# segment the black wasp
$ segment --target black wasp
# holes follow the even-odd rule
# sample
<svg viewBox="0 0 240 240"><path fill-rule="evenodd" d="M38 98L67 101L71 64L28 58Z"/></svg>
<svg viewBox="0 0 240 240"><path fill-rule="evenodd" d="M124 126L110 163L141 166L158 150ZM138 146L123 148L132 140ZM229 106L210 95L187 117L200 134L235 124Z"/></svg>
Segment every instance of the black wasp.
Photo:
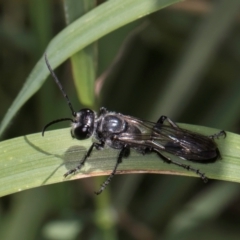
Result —
<svg viewBox="0 0 240 240"><path fill-rule="evenodd" d="M52 69L45 53L45 61L50 72L66 100L72 113L73 118L64 118L55 120L49 123L43 128L42 135L44 135L46 128L55 123L68 120L72 122L71 134L74 139L83 140L93 136L95 140L79 164L73 169L64 174L64 177L76 173L85 163L94 148L98 150L103 149L105 145L119 150L119 152L115 166L112 172L101 186L99 190L94 193L100 194L110 182L117 170L118 165L122 162L122 159L129 156L131 148L143 154L155 152L165 163L172 163L183 168L194 172L201 177L204 182L208 180L204 173L188 165L176 162L162 153L165 152L175 155L185 160L202 163L214 162L221 157L220 153L214 139L226 135L225 130L210 136L206 136L199 134L180 128L171 120L165 116L161 116L156 123L139 119L119 113L109 111L102 107L98 115L90 109L83 109L77 112L74 111L71 103L61 84Z"/></svg>

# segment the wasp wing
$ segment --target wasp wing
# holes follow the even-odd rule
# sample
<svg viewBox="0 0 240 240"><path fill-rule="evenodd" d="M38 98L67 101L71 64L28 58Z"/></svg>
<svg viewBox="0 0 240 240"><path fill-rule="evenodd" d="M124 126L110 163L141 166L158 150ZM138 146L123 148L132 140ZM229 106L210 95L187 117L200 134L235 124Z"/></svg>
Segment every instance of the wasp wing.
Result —
<svg viewBox="0 0 240 240"><path fill-rule="evenodd" d="M128 124L128 130L116 136L117 140L128 144L141 152L143 148L148 149L152 149L158 151L165 151L172 154L188 160L195 161L213 161L217 159L220 155L215 142L210 137L195 133L188 130L166 124L162 124L146 121L128 116L123 115L125 120Z"/></svg>

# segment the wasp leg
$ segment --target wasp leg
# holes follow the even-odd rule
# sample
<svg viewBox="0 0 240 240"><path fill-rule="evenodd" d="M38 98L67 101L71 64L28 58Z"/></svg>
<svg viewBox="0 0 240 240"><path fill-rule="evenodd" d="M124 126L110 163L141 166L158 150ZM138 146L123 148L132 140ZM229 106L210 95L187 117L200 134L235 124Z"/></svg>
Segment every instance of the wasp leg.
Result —
<svg viewBox="0 0 240 240"><path fill-rule="evenodd" d="M200 172L199 169L192 168L190 165L188 165L176 162L165 156L161 153L159 151L153 150L153 151L157 153L160 158L165 162L170 164L174 164L187 170L194 172L199 176L200 176L202 180L203 180L205 184L206 183L208 182L208 178L206 177L204 173Z"/></svg>
<svg viewBox="0 0 240 240"><path fill-rule="evenodd" d="M106 187L111 181L114 176L116 173L118 165L122 162L122 158L127 158L129 156L130 152L130 147L127 145L125 145L121 150L118 156L117 161L114 168L112 172L108 177L106 181L102 184L99 190L94 193L97 195L99 195Z"/></svg>
<svg viewBox="0 0 240 240"><path fill-rule="evenodd" d="M98 143L95 142L95 144L94 142L88 150L84 157L80 162L78 166L73 169L70 170L66 173L64 175L65 178L70 175L73 174L74 174L81 169L84 164L85 163L87 159L90 155L94 147L98 150L99 150L104 147L105 142L104 144L104 142Z"/></svg>
<svg viewBox="0 0 240 240"><path fill-rule="evenodd" d="M178 125L174 123L171 119L166 116L162 115L158 120L156 124L158 127L159 124L163 124L165 121L166 119L167 121L171 126L175 128L180 128L177 126Z"/></svg>
<svg viewBox="0 0 240 240"><path fill-rule="evenodd" d="M104 114L108 111L107 110L105 107L101 107L100 110L100 115L103 114Z"/></svg>
<svg viewBox="0 0 240 240"><path fill-rule="evenodd" d="M209 138L213 139L215 138L219 139L218 138L222 136L225 138L227 134L226 133L226 132L222 130L222 131L219 132L209 136Z"/></svg>

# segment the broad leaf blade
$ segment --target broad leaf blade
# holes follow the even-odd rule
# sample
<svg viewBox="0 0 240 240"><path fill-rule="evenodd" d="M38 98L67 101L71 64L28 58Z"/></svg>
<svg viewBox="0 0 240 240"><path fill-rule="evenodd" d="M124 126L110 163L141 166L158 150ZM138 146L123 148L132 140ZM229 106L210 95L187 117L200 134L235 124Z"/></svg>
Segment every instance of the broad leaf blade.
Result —
<svg viewBox="0 0 240 240"><path fill-rule="evenodd" d="M84 155L91 144L91 140L79 141L72 139L69 133L69 129L62 129L53 131L46 132L44 137L39 133L0 142L0 176L1 180L0 189L0 196L2 196L27 189L44 185L80 178L102 175L109 175L115 164L118 151L110 148L100 151L94 150L91 156L81 170L77 174L66 179L63 178L63 174L77 165ZM189 161L185 161L173 156L170 156L176 161L183 162L206 173L206 177L217 179L240 182L240 136L232 133L227 133L227 138L216 140L223 159L210 164L197 164ZM196 176L195 174L171 164L166 164L154 154L142 155L132 151L130 157L124 160L118 169L118 173L158 173ZM185 128L208 135L214 134L217 130L204 127L188 125L183 124Z"/></svg>

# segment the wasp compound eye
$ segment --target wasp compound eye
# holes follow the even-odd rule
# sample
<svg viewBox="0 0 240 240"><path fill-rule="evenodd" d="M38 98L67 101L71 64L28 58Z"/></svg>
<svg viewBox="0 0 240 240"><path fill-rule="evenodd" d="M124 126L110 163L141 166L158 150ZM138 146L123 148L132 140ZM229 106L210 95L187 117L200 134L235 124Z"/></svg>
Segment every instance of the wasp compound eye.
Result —
<svg viewBox="0 0 240 240"><path fill-rule="evenodd" d="M79 140L83 140L89 138L92 134L92 130L93 132L92 128L87 125L79 125L79 122L78 124L74 124L74 126L71 131L72 137L77 139Z"/></svg>
<svg viewBox="0 0 240 240"><path fill-rule="evenodd" d="M93 134L94 130L94 113L92 110L88 109L83 109L76 113L76 116L74 121L72 124L72 128L71 133L73 137L79 140L83 140L89 138Z"/></svg>

